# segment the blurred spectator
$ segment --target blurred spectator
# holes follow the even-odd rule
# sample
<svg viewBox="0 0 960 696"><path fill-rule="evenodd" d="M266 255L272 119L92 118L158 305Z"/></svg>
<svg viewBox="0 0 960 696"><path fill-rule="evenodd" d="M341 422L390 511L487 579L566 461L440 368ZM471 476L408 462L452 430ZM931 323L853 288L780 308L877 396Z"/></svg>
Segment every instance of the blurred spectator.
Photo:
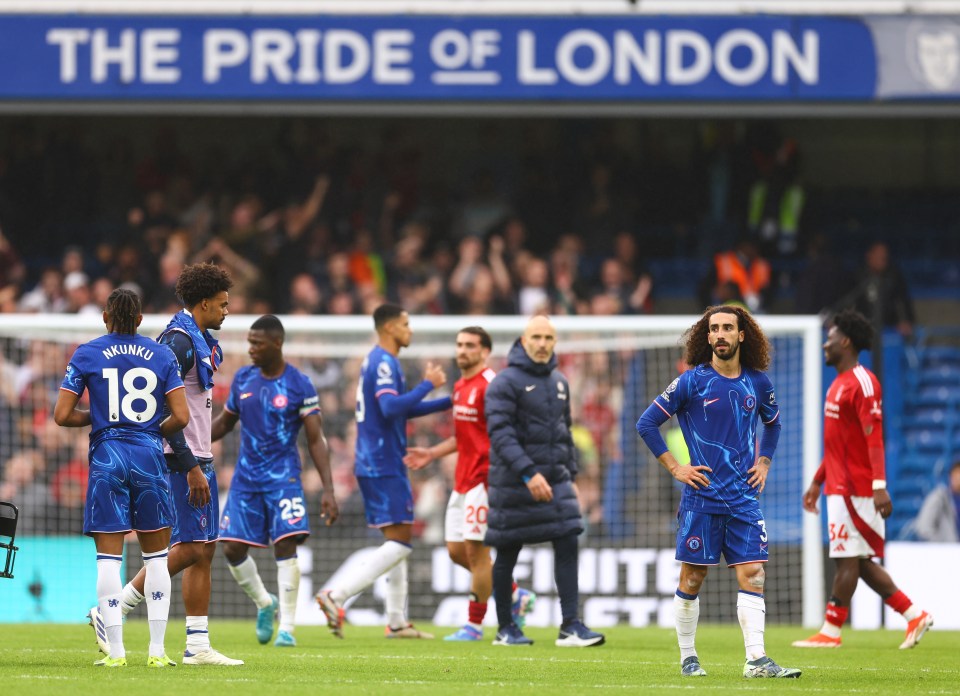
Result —
<svg viewBox="0 0 960 696"><path fill-rule="evenodd" d="M359 305L360 299L353 281L350 275L350 263L348 254L338 251L328 255L325 267L325 272L320 281L321 292L326 312L332 314L359 314Z"/></svg>
<svg viewBox="0 0 960 696"><path fill-rule="evenodd" d="M322 306L322 297L321 292L314 278L309 273L300 273L291 280L288 313L293 314L319 314Z"/></svg>
<svg viewBox="0 0 960 696"><path fill-rule="evenodd" d="M544 259L530 256L519 268L521 275L521 283L518 291L517 302L519 314L530 317L540 313L548 313L551 309L551 302L549 282L549 267Z"/></svg>
<svg viewBox="0 0 960 696"><path fill-rule="evenodd" d="M26 270L16 250L3 233L0 227L0 312L12 311L20 291L20 286L26 275Z"/></svg>
<svg viewBox="0 0 960 696"><path fill-rule="evenodd" d="M56 531L62 534L76 535L83 532L83 517L88 481L88 465L80 459L75 459L63 466L54 474L51 484L52 496L59 509L57 516Z"/></svg>
<svg viewBox="0 0 960 696"><path fill-rule="evenodd" d="M34 288L22 296L19 303L19 311L37 313L59 313L65 311L67 302L63 294L62 279L61 271L54 267L47 267L41 274L40 280Z"/></svg>
<svg viewBox="0 0 960 696"><path fill-rule="evenodd" d="M102 311L92 300L92 292L87 275L81 271L73 271L64 278L63 284L67 303L65 311L69 313L99 315Z"/></svg>
<svg viewBox="0 0 960 696"><path fill-rule="evenodd" d="M18 534L25 536L41 534L52 531L50 506L51 494L49 487L43 482L45 478L44 463L41 453L34 449L20 450L3 464L0 482L0 500L13 502L19 509Z"/></svg>
<svg viewBox="0 0 960 696"><path fill-rule="evenodd" d="M616 314L629 314L648 313L652 308L651 298L652 280L649 275L645 274L635 281L631 283L631 276L625 269L623 264L618 258L606 258L601 265L599 294L604 294L611 298L617 307Z"/></svg>
<svg viewBox="0 0 960 696"><path fill-rule="evenodd" d="M915 522L915 533L920 540L932 542L960 542L960 459L952 465L949 471L947 484L941 484L931 491L924 500Z"/></svg>
<svg viewBox="0 0 960 696"><path fill-rule="evenodd" d="M736 284L739 296L751 312L762 312L767 309L774 288L771 283L771 268L769 262L761 256L756 243L748 237L742 237L733 250L721 251L715 255L713 266L700 284L700 300L703 307L724 303L730 294L726 283Z"/></svg>
<svg viewBox="0 0 960 696"><path fill-rule="evenodd" d="M843 266L836 254L832 253L828 237L822 233L817 233L811 239L807 249L806 258L796 279L795 290L795 311L799 314L818 314L831 307L843 296L845 288L843 284L848 276L844 271Z"/></svg>
<svg viewBox="0 0 960 696"><path fill-rule="evenodd" d="M805 194L799 180L799 161L798 144L795 139L781 137L773 123L765 122L756 127L751 155L758 177L751 187L749 196L748 225L750 230L763 244L767 254L791 255L796 252L800 220L804 205Z"/></svg>
<svg viewBox="0 0 960 696"><path fill-rule="evenodd" d="M902 335L907 337L912 336L915 317L913 304L905 278L899 269L891 264L889 248L885 242L877 241L870 245L865 254L865 265L854 288L835 305L837 310L853 307L871 320L879 335L883 328L894 328ZM878 354L874 350L874 358Z"/></svg>

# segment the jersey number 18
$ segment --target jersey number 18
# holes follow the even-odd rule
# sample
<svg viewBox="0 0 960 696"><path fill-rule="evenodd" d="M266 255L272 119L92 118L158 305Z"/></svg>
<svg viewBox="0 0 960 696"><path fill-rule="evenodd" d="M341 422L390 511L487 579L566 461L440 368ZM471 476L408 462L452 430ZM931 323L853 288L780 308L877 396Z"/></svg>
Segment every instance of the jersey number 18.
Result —
<svg viewBox="0 0 960 696"><path fill-rule="evenodd" d="M157 385L158 379L155 373L146 367L136 367L124 372L121 380L117 368L103 368L102 375L108 386L108 417L110 422L119 422L121 413L126 420L140 422L149 421L155 414L157 410L157 402L153 392ZM136 381L141 378L146 382L141 388L136 385ZM136 410L135 405L138 401L143 403L143 410ZM121 381L123 394L121 398Z"/></svg>

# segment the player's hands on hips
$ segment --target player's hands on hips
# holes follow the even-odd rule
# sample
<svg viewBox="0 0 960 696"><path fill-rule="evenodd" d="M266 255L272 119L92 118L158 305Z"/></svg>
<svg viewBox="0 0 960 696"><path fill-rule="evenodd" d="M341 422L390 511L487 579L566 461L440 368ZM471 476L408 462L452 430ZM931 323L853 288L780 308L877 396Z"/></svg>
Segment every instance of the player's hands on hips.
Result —
<svg viewBox="0 0 960 696"><path fill-rule="evenodd" d="M710 481L704 472L712 472L711 468L705 465L678 465L671 472L675 479L683 484L691 486L696 489L705 488L710 485Z"/></svg>
<svg viewBox="0 0 960 696"><path fill-rule="evenodd" d="M884 519L888 518L893 510L892 501L888 492L886 489L874 490L873 495L875 508Z"/></svg>
<svg viewBox="0 0 960 696"><path fill-rule="evenodd" d="M432 383L433 387L437 388L445 384L447 380L444 369L438 364L432 362L428 362L424 374L424 378Z"/></svg>
<svg viewBox="0 0 960 696"><path fill-rule="evenodd" d="M322 493L321 500L321 519L325 519L326 527L331 525L339 518L339 508L333 492L325 489Z"/></svg>
<svg viewBox="0 0 960 696"><path fill-rule="evenodd" d="M430 453L429 448L421 447L408 447L407 452L402 461L410 470L418 470L423 468L429 464L433 458Z"/></svg>
<svg viewBox="0 0 960 696"><path fill-rule="evenodd" d="M542 474L536 473L526 484L536 502L550 502L553 498L552 488Z"/></svg>
<svg viewBox="0 0 960 696"><path fill-rule="evenodd" d="M759 457L753 467L746 472L751 476L748 480L749 485L757 489L758 494L763 492L771 461L768 457Z"/></svg>
<svg viewBox="0 0 960 696"><path fill-rule="evenodd" d="M812 482L806 491L804 492L802 500L804 510L811 513L819 513L817 502L819 498L821 490L821 486L816 482Z"/></svg>
<svg viewBox="0 0 960 696"><path fill-rule="evenodd" d="M201 507L206 505L211 501L211 496L209 486L205 476L199 464L188 471L186 477L189 488L188 502L195 507Z"/></svg>

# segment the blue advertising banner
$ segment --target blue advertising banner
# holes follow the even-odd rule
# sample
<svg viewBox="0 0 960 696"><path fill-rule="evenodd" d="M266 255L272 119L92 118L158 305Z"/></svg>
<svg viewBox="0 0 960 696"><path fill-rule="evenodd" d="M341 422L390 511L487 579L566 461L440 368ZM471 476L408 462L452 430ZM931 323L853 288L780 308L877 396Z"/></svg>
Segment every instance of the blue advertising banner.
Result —
<svg viewBox="0 0 960 696"><path fill-rule="evenodd" d="M92 539L81 536L58 537L42 537L17 537L18 552L12 580L8 579L0 580L0 623L52 622L57 623L83 623L89 609L97 604L97 580L96 549Z"/></svg>
<svg viewBox="0 0 960 696"><path fill-rule="evenodd" d="M506 101L861 101L874 99L878 79L873 36L863 21L850 18L754 16L708 17L513 17L364 16L226 17L57 15L0 16L0 100L179 100Z"/></svg>

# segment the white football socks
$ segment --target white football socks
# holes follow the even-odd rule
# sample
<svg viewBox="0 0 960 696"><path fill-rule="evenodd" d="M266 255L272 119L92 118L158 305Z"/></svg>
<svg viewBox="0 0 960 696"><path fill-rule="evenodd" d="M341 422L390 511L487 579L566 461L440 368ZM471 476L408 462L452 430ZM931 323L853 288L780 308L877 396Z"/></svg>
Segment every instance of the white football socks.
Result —
<svg viewBox="0 0 960 696"><path fill-rule="evenodd" d="M763 596L745 592L741 590L738 594L737 605L737 612L743 635L746 656L747 660L755 660L765 655L764 637L765 623L765 602Z"/></svg>
<svg viewBox="0 0 960 696"><path fill-rule="evenodd" d="M146 598L150 637L149 655L159 657L165 655L164 640L169 615L171 587L172 585L167 564L168 551L165 549L158 552L142 554L146 571L144 595Z"/></svg>
<svg viewBox="0 0 960 696"><path fill-rule="evenodd" d="M374 551L367 555L354 576L347 578L345 583L340 587L332 590L331 595L335 601L342 604L348 598L363 591L372 585L376 579L407 558L412 551L411 546L397 541L388 540Z"/></svg>
<svg viewBox="0 0 960 696"><path fill-rule="evenodd" d="M293 557L277 560L277 572L279 599L279 629L292 634L294 629L297 600L301 574L297 557Z"/></svg>
<svg viewBox="0 0 960 696"><path fill-rule="evenodd" d="M678 644L680 651L681 663L688 657L697 655L695 647L695 640L700 610L698 596L690 599L674 595L675 622Z"/></svg>
<svg viewBox="0 0 960 696"><path fill-rule="evenodd" d="M186 616L186 650L194 655L211 649L208 628L208 616Z"/></svg>
<svg viewBox="0 0 960 696"><path fill-rule="evenodd" d="M110 646L110 658L116 658L125 657L125 651L122 635L122 613L120 607L120 596L122 589L120 574L122 556L97 553L97 588L98 606L103 620L106 633Z"/></svg>
<svg viewBox="0 0 960 696"><path fill-rule="evenodd" d="M251 556L247 555L243 561L236 565L228 564L229 571L248 597L255 603L258 608L264 608L270 605L272 601L259 574L255 561Z"/></svg>
<svg viewBox="0 0 960 696"><path fill-rule="evenodd" d="M402 628L406 626L407 622L405 614L408 590L408 564L405 558L388 571L387 580L388 584L385 599L385 604L388 625L393 628Z"/></svg>
<svg viewBox="0 0 960 696"><path fill-rule="evenodd" d="M122 589L120 600L120 606L123 616L127 615L137 607L144 599L144 595L137 591L130 581Z"/></svg>

